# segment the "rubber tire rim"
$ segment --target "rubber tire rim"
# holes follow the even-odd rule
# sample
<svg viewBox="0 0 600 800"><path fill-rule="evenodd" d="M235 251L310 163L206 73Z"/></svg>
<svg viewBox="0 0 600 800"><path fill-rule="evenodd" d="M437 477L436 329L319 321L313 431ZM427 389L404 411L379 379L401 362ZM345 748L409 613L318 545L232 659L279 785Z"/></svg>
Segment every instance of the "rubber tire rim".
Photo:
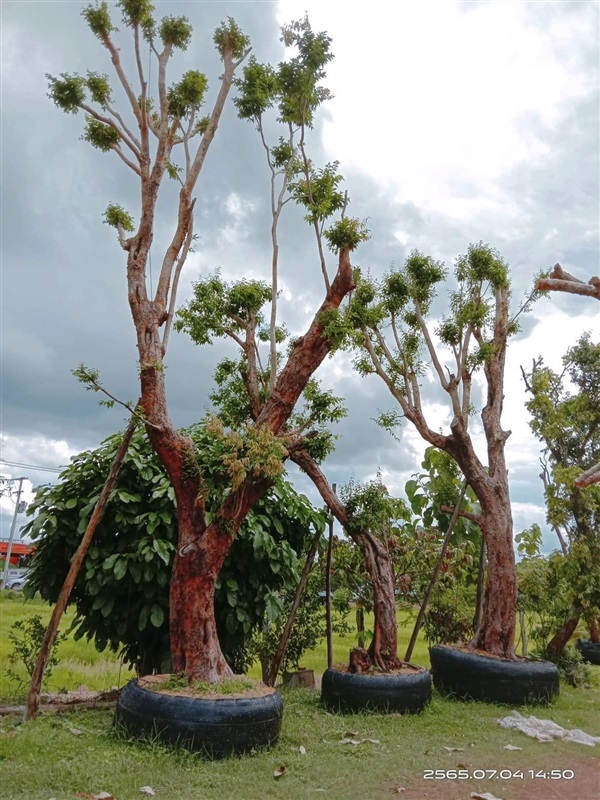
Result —
<svg viewBox="0 0 600 800"><path fill-rule="evenodd" d="M581 653L583 661L596 665L600 665L600 643L595 643L589 640L578 639L576 645L577 649Z"/></svg>
<svg viewBox="0 0 600 800"><path fill-rule="evenodd" d="M431 666L434 686L441 694L461 699L478 700L508 704L547 703L559 694L559 671L555 664L545 661L526 660L512 661L458 650L447 646L436 645L430 648Z"/></svg>
<svg viewBox="0 0 600 800"><path fill-rule="evenodd" d="M418 672L395 675L387 675L353 674L339 670L327 669L322 677L321 696L323 703L332 710L355 712L370 710L382 712L420 713L431 700L431 674L424 667Z"/></svg>
<svg viewBox="0 0 600 800"><path fill-rule="evenodd" d="M154 739L200 753L210 758L219 758L271 747L276 743L280 735L284 702L278 691L263 697L210 699L168 695L141 688L135 678L123 688L118 699L115 722L134 738Z"/></svg>

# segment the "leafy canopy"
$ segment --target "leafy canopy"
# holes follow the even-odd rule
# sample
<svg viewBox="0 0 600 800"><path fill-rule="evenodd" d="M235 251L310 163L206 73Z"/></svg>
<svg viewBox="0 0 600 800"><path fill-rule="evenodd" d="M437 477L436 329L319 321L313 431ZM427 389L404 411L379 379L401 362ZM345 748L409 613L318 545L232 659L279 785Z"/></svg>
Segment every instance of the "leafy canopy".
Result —
<svg viewBox="0 0 600 800"><path fill-rule="evenodd" d="M169 582L177 539L174 491L144 432L137 430L125 460L117 488L113 493L71 596L77 612L73 625L77 638L88 637L101 650L107 646L116 651L122 649L125 660L143 671L158 669L169 652ZM216 584L215 605L220 640L229 659L238 669L245 664L247 642L252 633L267 618L275 621L283 610L278 593L297 584L302 556L317 529L323 531L326 517L280 477L267 495L255 505L240 529ZM103 484L109 465L120 442L120 436L111 436L97 449L76 455L56 486L40 486L28 511L32 518L25 530L36 542L36 550L26 591L31 594L37 591L47 600L54 603ZM190 469L200 468L210 516L216 512L229 481L225 459L227 450L208 425L202 423L188 431L197 447L197 462Z"/></svg>

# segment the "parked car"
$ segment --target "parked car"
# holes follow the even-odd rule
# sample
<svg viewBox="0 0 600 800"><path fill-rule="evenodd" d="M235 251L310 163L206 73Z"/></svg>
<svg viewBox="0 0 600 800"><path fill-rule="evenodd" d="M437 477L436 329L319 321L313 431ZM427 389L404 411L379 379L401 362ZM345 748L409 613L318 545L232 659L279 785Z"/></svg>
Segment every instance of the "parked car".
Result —
<svg viewBox="0 0 600 800"><path fill-rule="evenodd" d="M6 581L6 584L3 588L14 591L18 591L22 590L25 581L28 573L28 568L15 568L13 569L9 569Z"/></svg>

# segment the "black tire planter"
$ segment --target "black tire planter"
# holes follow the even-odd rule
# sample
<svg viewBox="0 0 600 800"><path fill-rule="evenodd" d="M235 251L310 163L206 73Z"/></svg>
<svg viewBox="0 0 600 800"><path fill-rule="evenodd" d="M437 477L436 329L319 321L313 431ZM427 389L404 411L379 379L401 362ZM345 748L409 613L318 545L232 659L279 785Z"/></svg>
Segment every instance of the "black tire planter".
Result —
<svg viewBox="0 0 600 800"><path fill-rule="evenodd" d="M120 694L116 709L115 722L132 737L151 740L157 738L162 742L179 746L215 759L271 747L277 742L281 730L283 703L281 695L277 692L261 697L215 699L163 694L140 687L135 678L125 686Z"/></svg>
<svg viewBox="0 0 600 800"><path fill-rule="evenodd" d="M441 694L459 699L476 700L514 705L533 703L549 703L559 692L559 669L551 662L520 659L513 661L472 653L446 646L437 645L430 648L431 666L434 686Z"/></svg>
<svg viewBox="0 0 600 800"><path fill-rule="evenodd" d="M347 712L356 712L371 710L382 712L420 713L430 701L432 692L430 672L423 667L413 673L391 674L352 674L341 670L327 669L323 675L321 687L321 698L325 706L331 710Z"/></svg>
<svg viewBox="0 0 600 800"><path fill-rule="evenodd" d="M595 643L589 640L578 639L576 645L577 648L581 654L584 661L596 665L600 665L600 643Z"/></svg>

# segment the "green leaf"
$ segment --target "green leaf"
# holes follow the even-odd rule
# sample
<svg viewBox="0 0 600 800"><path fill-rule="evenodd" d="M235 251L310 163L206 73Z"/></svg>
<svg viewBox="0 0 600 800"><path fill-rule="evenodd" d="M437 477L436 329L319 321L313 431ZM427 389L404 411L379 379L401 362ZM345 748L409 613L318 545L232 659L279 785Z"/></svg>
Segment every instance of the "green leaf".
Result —
<svg viewBox="0 0 600 800"><path fill-rule="evenodd" d="M150 608L147 606L143 606L139 616L138 623L138 627L140 631L143 631L146 627L148 620L150 612Z"/></svg>
<svg viewBox="0 0 600 800"><path fill-rule="evenodd" d="M153 626L157 628L162 627L165 617L163 608L155 604L152 608L150 615L150 620Z"/></svg>
<svg viewBox="0 0 600 800"><path fill-rule="evenodd" d="M127 559L121 558L115 562L113 573L114 572L115 579L120 580L126 575L127 571Z"/></svg>

